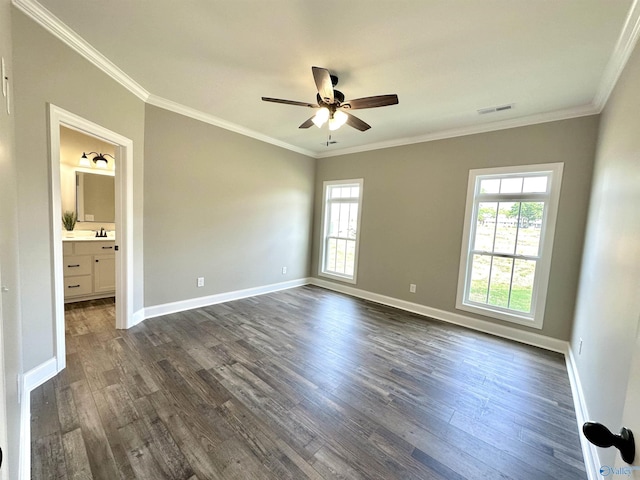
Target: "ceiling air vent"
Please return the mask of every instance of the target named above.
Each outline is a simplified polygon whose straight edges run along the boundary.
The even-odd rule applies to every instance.
[[[478,113],[479,115],[483,115],[493,113],[510,110],[514,108],[514,104],[507,104],[499,106],[480,109],[479,108]]]

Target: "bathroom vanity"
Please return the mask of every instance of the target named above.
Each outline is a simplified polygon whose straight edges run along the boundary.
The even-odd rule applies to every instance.
[[[112,238],[87,238],[63,239],[64,298],[65,303],[115,296],[115,242]]]

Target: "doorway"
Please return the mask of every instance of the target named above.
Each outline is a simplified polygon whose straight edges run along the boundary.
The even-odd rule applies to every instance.
[[[133,142],[129,139],[54,105],[49,105],[50,168],[52,205],[51,225],[52,233],[52,251],[54,279],[54,306],[56,367],[58,372],[65,368],[66,364],[63,257],[61,215],[63,211],[60,168],[61,128],[73,130],[102,142],[112,145],[115,159],[115,228],[117,235],[115,242],[115,296],[117,300],[115,310],[115,328],[126,329],[134,324],[132,303],[133,297],[133,260],[132,253],[133,185],[132,180]]]

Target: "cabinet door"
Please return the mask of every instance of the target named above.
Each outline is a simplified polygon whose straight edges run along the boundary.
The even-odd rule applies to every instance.
[[[94,255],[94,293],[102,293],[115,292],[115,255]]]

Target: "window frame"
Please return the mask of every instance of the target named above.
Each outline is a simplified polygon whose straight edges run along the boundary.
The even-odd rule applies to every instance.
[[[544,317],[553,250],[553,246],[560,195],[564,162],[553,163],[476,169],[469,170],[467,194],[456,300],[456,308],[462,310],[542,330]],[[474,245],[479,205],[482,201],[541,201],[545,202],[543,219],[541,227],[538,256],[521,256],[516,253],[505,255],[510,258],[536,257],[536,267],[532,292],[531,313],[518,312],[507,308],[483,304],[469,300],[472,260],[474,252]],[[479,193],[480,181],[489,178],[501,178],[534,176],[538,174],[549,175],[548,193],[490,194]],[[492,256],[504,256],[492,252]]]
[[[348,283],[357,284],[359,250],[361,220],[362,216],[364,178],[357,179],[335,180],[323,182],[322,223],[322,235],[320,241],[320,256],[317,275]],[[335,272],[325,270],[327,248],[330,208],[326,208],[333,201],[327,196],[331,187],[352,187],[357,185],[359,188],[359,196],[355,199],[349,199],[353,203],[357,203],[358,207],[354,257],[354,271],[352,276]],[[344,202],[345,199],[336,199],[336,203],[340,201]]]

